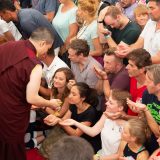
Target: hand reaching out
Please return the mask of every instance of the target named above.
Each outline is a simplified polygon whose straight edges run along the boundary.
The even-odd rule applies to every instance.
[[[129,45],[123,42],[120,42],[118,45],[117,50],[115,52],[117,56],[122,58],[126,57],[129,53],[130,51],[131,53],[131,49]]]
[[[61,121],[61,119],[53,115],[49,115],[45,118],[44,119],[44,123],[45,123],[50,126],[54,126],[55,125],[59,122]]]
[[[61,125],[66,126],[70,126],[75,125],[76,121],[72,119],[68,119],[64,120],[58,123]]]
[[[147,109],[146,105],[145,105],[141,103],[136,103],[132,101],[129,99],[127,99],[127,103],[130,109],[134,112],[138,113],[142,111],[146,111]]]

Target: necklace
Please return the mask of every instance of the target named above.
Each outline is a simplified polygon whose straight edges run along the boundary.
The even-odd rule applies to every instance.
[[[85,21],[83,25],[84,26],[82,26],[77,35],[77,39],[79,39],[85,32],[89,25],[86,25]]]

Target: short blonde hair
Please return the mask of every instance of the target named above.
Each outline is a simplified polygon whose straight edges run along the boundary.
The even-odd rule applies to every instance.
[[[150,136],[150,132],[151,133],[147,123],[145,119],[141,119],[137,118],[135,119],[131,119],[126,122],[129,124],[129,131],[130,135],[135,137],[136,139],[136,143],[140,144],[144,144],[149,136]]]
[[[139,4],[134,10],[134,16],[136,17],[137,16],[146,14],[149,15],[147,6],[142,4]]]

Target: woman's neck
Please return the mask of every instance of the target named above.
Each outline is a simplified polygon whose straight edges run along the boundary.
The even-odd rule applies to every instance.
[[[88,25],[92,23],[95,19],[95,17],[87,17],[85,20],[85,24]]]
[[[76,105],[78,110],[78,113],[81,113],[85,111],[89,106],[89,104],[84,102],[81,103]]]
[[[143,144],[138,144],[134,142],[130,142],[129,141],[128,146],[132,151],[136,153],[142,145]]]
[[[58,92],[58,94],[63,94],[65,89],[65,87],[60,87],[62,88],[57,88]]]

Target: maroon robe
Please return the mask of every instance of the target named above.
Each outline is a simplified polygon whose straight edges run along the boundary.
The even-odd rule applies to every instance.
[[[25,132],[28,126],[29,120],[30,109],[31,105],[27,103],[26,98],[26,87],[29,81],[30,76],[31,72],[35,65],[40,63],[36,58],[36,51],[33,45],[28,41],[9,42],[4,44],[0,46],[0,160],[26,160],[25,155],[24,138]]]

